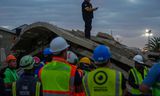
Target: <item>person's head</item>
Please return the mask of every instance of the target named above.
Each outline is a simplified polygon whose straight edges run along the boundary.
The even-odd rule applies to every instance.
[[[14,69],[15,68],[17,67],[17,63],[16,60],[17,60],[15,56],[10,54],[11,55],[8,55],[6,59],[6,64],[7,62],[9,67]]]
[[[89,2],[92,0],[83,0]]]
[[[92,68],[91,67],[91,60],[87,57],[82,57],[79,62],[79,63],[78,67],[83,70],[88,70],[89,72]]]
[[[45,48],[43,51],[43,53],[44,57],[48,57],[47,56],[52,54],[51,50],[50,52],[51,49],[49,48]]]
[[[57,37],[53,39],[50,44],[50,48],[51,50],[50,51],[54,54],[52,55],[59,56],[60,56],[66,59],[67,59],[67,51],[70,45],[68,44],[66,40],[62,37]]]
[[[140,67],[144,64],[143,59],[144,58],[140,55],[135,55],[133,58],[133,59],[135,62],[135,67],[139,68]]]
[[[33,69],[35,61],[34,60],[32,56],[30,55],[25,55],[27,56],[23,56],[20,61],[20,67],[24,69],[25,70],[29,70]]]
[[[111,54],[110,50],[107,46],[103,45],[101,45],[97,46],[94,50],[93,55],[93,57],[92,57],[95,62],[95,64],[99,67],[103,67],[107,65],[109,65],[111,56]]]
[[[67,61],[71,64],[76,65],[78,62],[78,57],[75,53],[71,51],[67,51]]]
[[[84,57],[80,59],[79,63],[85,63],[86,65],[90,65],[91,63],[91,61],[88,57]]]
[[[43,51],[43,59],[44,63],[49,62],[53,61],[52,60],[53,53],[49,50],[52,50],[49,48],[45,48]]]
[[[33,58],[35,62],[34,66],[37,67],[38,67],[41,61],[39,57],[35,56]]]

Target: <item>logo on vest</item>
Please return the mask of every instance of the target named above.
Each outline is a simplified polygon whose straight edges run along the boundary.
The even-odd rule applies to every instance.
[[[98,71],[94,76],[94,82],[99,85],[101,85],[105,84],[108,78],[107,74],[103,71]]]
[[[22,86],[22,90],[19,91],[19,94],[22,96],[29,96],[30,94],[29,89],[28,91],[28,86]]]
[[[95,73],[94,78],[93,76],[94,80],[93,78],[94,82],[98,85],[102,85],[100,86],[96,86],[94,87],[94,91],[107,91],[107,87],[105,86],[104,88],[103,84],[105,84],[107,82],[108,78],[107,74],[103,71],[97,71],[99,72]],[[101,86],[102,86],[102,87],[101,88]]]

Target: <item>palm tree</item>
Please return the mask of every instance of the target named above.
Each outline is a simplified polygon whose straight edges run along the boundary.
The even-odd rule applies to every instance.
[[[149,40],[150,51],[157,52],[159,52],[160,50],[160,37],[154,37]]]

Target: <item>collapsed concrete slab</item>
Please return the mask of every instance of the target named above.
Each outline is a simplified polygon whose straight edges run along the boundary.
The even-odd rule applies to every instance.
[[[51,24],[44,22],[37,22],[27,26],[27,27],[23,29],[18,38],[15,45],[13,46],[12,50],[18,50],[19,54],[18,52],[19,58],[24,55],[26,54],[30,54],[34,55],[40,53],[44,48],[49,47],[49,44],[52,39],[57,36],[60,36],[64,38],[68,41],[71,46],[71,48],[70,49],[77,53],[80,56],[84,56],[91,57],[93,52],[94,48],[100,44],[104,44],[110,47],[112,55],[112,59],[111,62],[113,63],[112,67],[116,69],[122,71],[127,77],[127,72],[132,66],[133,68],[133,63],[134,63],[131,58],[134,56],[134,52],[129,51],[129,49],[125,48],[124,45],[120,44],[120,43],[116,45],[116,42],[113,37],[109,37],[109,39],[102,37],[102,35],[106,35],[105,34],[101,34],[101,36],[96,36],[92,36],[90,40],[85,38],[84,37],[84,33],[80,31],[76,31],[63,29]]]

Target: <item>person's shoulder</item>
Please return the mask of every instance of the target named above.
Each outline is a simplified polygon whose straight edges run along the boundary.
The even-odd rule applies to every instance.
[[[159,67],[160,69],[160,63],[156,63],[152,66],[155,67]]]
[[[6,68],[4,72],[4,74],[10,74],[11,69],[7,68]]]
[[[152,72],[153,71],[159,69],[160,69],[160,64],[159,63],[157,63],[155,64],[151,67]]]

